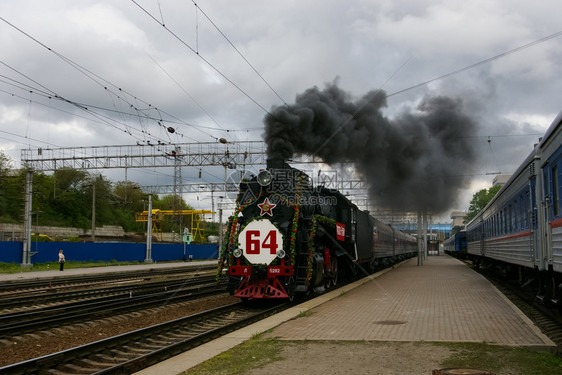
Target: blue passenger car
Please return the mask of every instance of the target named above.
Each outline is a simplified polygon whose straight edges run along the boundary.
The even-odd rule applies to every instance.
[[[518,275],[519,280],[524,283],[528,280],[539,280],[537,297],[550,303],[561,303],[560,299],[562,280],[562,207],[560,200],[562,175],[562,111],[556,118],[541,140],[508,181],[489,203],[467,226],[467,252],[478,265],[504,266],[506,270]]]

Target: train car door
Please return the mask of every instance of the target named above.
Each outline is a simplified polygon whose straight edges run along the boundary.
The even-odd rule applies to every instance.
[[[544,262],[542,258],[544,238],[544,232],[541,228],[543,229],[545,220],[542,197],[544,192],[542,176],[537,176],[537,170],[541,175],[544,171],[538,169],[538,164],[540,160],[540,156],[536,155],[534,160],[530,165],[529,191],[528,199],[529,197],[528,223],[530,231],[530,236],[532,256],[535,267],[542,270],[544,267]]]
[[[545,231],[544,258],[548,265],[553,265],[554,253],[559,253],[562,246],[562,222],[560,181],[561,180],[562,162],[560,150],[551,156],[543,167],[545,198],[545,222],[546,220]]]

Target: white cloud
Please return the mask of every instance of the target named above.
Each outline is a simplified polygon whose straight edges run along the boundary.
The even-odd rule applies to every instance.
[[[83,8],[76,8],[69,10],[67,17],[74,31],[79,31],[83,34],[88,34],[92,33],[96,34],[95,39],[102,39],[109,43],[116,42],[127,44],[131,44],[137,47],[141,47],[147,45],[147,39],[143,31],[138,28],[135,24],[127,19],[122,12],[108,4],[97,3]]]

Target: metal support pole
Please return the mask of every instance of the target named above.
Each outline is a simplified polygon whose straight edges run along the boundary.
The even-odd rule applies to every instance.
[[[32,267],[31,258],[31,224],[32,218],[31,214],[32,208],[32,193],[33,171],[29,169],[26,173],[25,202],[24,219],[24,237],[22,253],[22,261],[21,266],[26,267]]]
[[[147,235],[146,250],[145,263],[153,263],[152,256],[151,258],[152,246],[152,198],[150,194],[149,196],[148,212],[147,225]]]
[[[222,218],[223,210],[223,204],[219,203],[219,230],[218,249],[218,253],[219,257],[222,250],[223,244],[223,222]]]
[[[425,260],[428,253],[428,249],[427,245],[428,241],[428,234],[427,229],[428,225],[427,216],[427,212],[425,209],[423,212],[423,256]]]
[[[95,242],[95,230],[96,210],[96,184],[94,179],[94,183],[92,185],[92,219],[91,238],[92,242]]]
[[[423,263],[423,257],[422,236],[422,224],[421,211],[418,211],[417,216],[417,234],[418,254],[417,265],[422,267]]]
[[[211,199],[212,209],[211,207],[212,215],[212,221],[214,224],[215,220],[215,211],[214,194],[214,190],[212,187],[211,192]]]

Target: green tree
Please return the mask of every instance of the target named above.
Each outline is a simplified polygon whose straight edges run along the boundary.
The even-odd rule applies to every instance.
[[[4,220],[12,221],[12,217],[9,213],[8,204],[11,198],[8,193],[9,186],[11,181],[10,180],[9,172],[11,168],[11,159],[7,156],[4,153],[0,152],[0,217]]]
[[[6,155],[4,153],[0,152],[0,179],[3,179],[6,175],[7,177],[8,172],[12,167],[12,162],[10,158]]]
[[[153,200],[153,208],[157,208],[163,210],[193,210],[193,208],[184,201],[181,197],[173,195],[166,195],[156,200]],[[190,227],[190,222],[191,218],[187,216],[178,215],[176,216],[165,216],[162,225],[162,230],[165,232],[172,232],[180,233],[185,226]]]
[[[497,185],[487,189],[482,189],[473,195],[473,197],[470,202],[467,214],[464,219],[465,224],[469,222],[488,204],[501,188],[501,185]]]
[[[145,203],[148,199],[148,194],[144,193],[141,188],[139,184],[129,181],[120,181],[115,184],[113,191],[113,195],[114,201],[119,208],[133,212],[139,212],[145,210]]]
[[[136,183],[129,181],[119,181],[114,186],[112,194],[112,200],[114,204],[114,213],[117,225],[121,225],[126,232],[144,231],[145,224],[141,222],[136,222],[135,218],[135,214],[143,211],[147,208],[148,194],[143,192],[140,186]]]
[[[87,172],[70,168],[63,168],[56,171],[53,175],[53,181],[54,189],[51,200],[51,204],[54,212],[57,218],[56,221],[57,225],[71,226],[86,229],[91,228],[91,198],[86,199],[87,196],[91,197],[91,189],[89,194],[85,191],[86,187],[89,183],[88,178],[89,176]]]
[[[81,191],[83,195],[83,200],[87,203],[88,208],[85,214],[90,218],[90,226],[91,228],[92,208],[93,201],[95,198],[95,212],[96,226],[107,224],[111,225],[116,224],[112,202],[112,185],[110,181],[105,179],[101,174],[93,175],[90,174],[84,181],[81,187]]]

